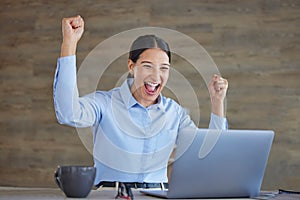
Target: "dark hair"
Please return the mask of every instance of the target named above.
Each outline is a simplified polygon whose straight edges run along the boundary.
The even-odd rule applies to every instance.
[[[146,50],[152,48],[158,48],[162,50],[167,54],[169,58],[169,62],[171,62],[171,55],[170,51],[169,46],[164,40],[154,35],[146,35],[138,37],[133,43],[132,43],[129,54],[129,59],[133,61],[135,63],[139,58],[140,54],[141,54]]]

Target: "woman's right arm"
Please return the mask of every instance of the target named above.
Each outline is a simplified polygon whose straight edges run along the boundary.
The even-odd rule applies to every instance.
[[[83,33],[84,29],[84,20],[79,16],[75,16],[77,17],[65,18],[62,21],[62,26],[63,40],[61,48],[61,56],[58,60],[54,80],[53,91],[55,112],[59,123],[77,127],[86,127],[93,126],[100,114],[100,110],[96,104],[92,95],[80,98],[78,92],[76,76],[76,52],[77,44],[81,37]]]

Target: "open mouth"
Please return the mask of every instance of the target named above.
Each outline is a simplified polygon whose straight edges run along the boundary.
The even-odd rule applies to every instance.
[[[156,94],[157,91],[160,86],[160,84],[158,83],[144,82],[145,90],[148,95],[152,95]]]

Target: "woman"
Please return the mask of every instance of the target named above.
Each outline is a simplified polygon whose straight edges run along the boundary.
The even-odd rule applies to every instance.
[[[98,91],[79,98],[76,80],[76,47],[84,31],[84,20],[79,16],[63,19],[62,24],[63,40],[61,48],[61,56],[58,60],[54,83],[54,102],[57,118],[60,123],[76,127],[92,127],[94,136],[94,160],[97,170],[95,185],[103,181],[112,181],[147,183],[156,183],[167,182],[167,167],[168,159],[173,149],[177,135],[185,130],[197,128],[181,106],[171,99],[162,96],[161,92],[166,84],[169,76],[171,56],[168,44],[161,39],[153,35],[141,36],[134,41],[131,47],[127,64],[130,76],[121,86],[108,91]],[[209,128],[226,129],[226,119],[224,115],[224,101],[228,85],[228,81],[215,74],[209,84],[209,91],[211,99],[212,110]]]

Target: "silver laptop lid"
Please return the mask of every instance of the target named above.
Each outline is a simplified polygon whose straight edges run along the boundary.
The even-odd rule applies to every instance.
[[[175,162],[173,164],[171,177],[169,183],[169,190],[167,196],[169,198],[201,198],[236,197],[253,197],[258,195],[260,190],[266,165],[274,136],[274,132],[269,130],[217,130],[199,129],[196,133],[192,131],[178,135],[178,142],[176,150]]]

